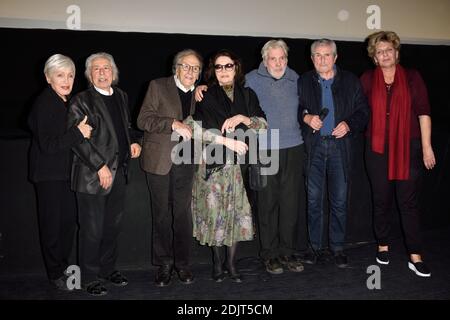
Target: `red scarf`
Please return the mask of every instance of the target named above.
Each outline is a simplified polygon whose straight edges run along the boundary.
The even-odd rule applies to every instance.
[[[391,88],[392,92],[390,103],[388,150],[388,180],[406,180],[409,178],[410,156],[410,136],[411,98],[405,70],[402,66],[397,65],[395,73],[394,82]],[[383,155],[384,151],[386,124],[386,113],[387,95],[383,72],[379,66],[374,70],[371,96],[372,114],[372,151]]]

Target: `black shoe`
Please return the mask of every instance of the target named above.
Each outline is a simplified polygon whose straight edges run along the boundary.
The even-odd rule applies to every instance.
[[[281,256],[279,259],[280,263],[289,270],[293,272],[302,272],[304,269],[304,267],[300,261],[293,256]]]
[[[177,269],[176,271],[179,279],[181,283],[186,284],[192,284],[194,281],[194,276],[192,272],[188,269],[186,268],[184,269]]]
[[[271,258],[265,261],[266,270],[268,273],[275,274],[279,274],[283,273],[283,268],[281,264],[277,258]]]
[[[298,254],[294,254],[295,259],[299,261],[304,264],[310,264],[312,265],[317,263],[317,257],[315,253],[311,251],[307,251],[309,252]]]
[[[113,271],[109,276],[105,277],[100,277],[100,280],[109,282],[116,286],[125,286],[129,283],[128,282],[127,278],[120,273],[120,271]]]
[[[230,273],[229,276],[230,276],[230,280],[237,283],[241,283],[242,281],[242,275],[239,273]]]
[[[231,266],[227,266],[226,269],[229,277],[231,281],[238,283],[241,283],[242,281],[242,275],[238,272],[237,268],[233,265]]]
[[[390,261],[389,260],[389,252],[387,251],[377,251],[376,258],[377,263],[384,265],[388,265]]]
[[[86,292],[91,295],[94,296],[103,296],[107,294],[107,290],[102,284],[100,281],[93,281],[86,286]]]
[[[164,265],[159,267],[155,280],[155,284],[159,287],[163,287],[169,285],[171,281],[171,278],[173,270],[173,266],[169,265]]]
[[[425,264],[424,262],[418,262],[414,263],[412,262],[408,262],[408,265],[409,269],[413,271],[417,276],[424,277],[431,277],[431,272]]]
[[[213,266],[212,279],[216,282],[222,282],[226,277],[226,273],[228,273],[225,266],[224,265],[222,266],[221,264],[217,265],[214,264]]]
[[[342,252],[344,251],[337,251],[336,253],[335,251],[334,257],[336,266],[340,268],[344,268],[348,266],[348,260],[347,256]]]
[[[61,276],[60,278],[56,279],[52,279],[50,280],[50,284],[56,289],[63,291],[72,291],[68,288],[67,283],[67,276]]]
[[[335,260],[334,258],[334,254],[328,249],[319,249],[313,251],[313,255],[312,260],[313,264],[324,264]]]
[[[223,266],[224,269],[228,275],[231,281],[239,283],[242,282],[242,276],[239,272],[234,261],[230,263],[230,261],[226,261]]]
[[[222,282],[226,277],[226,273],[222,271],[219,272],[213,271],[212,278],[215,282]]]

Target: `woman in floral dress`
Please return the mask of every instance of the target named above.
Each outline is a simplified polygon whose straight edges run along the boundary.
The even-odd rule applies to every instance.
[[[242,278],[235,266],[237,242],[252,240],[254,235],[252,213],[246,189],[248,160],[244,161],[243,155],[251,153],[256,154],[256,145],[251,143],[247,144],[240,133],[255,137],[258,130],[268,128],[264,113],[261,109],[255,93],[249,88],[243,88],[244,78],[239,58],[233,53],[227,50],[221,50],[210,60],[205,76],[208,86],[207,91],[203,93],[203,99],[197,106],[191,126],[201,124],[201,130],[194,128],[194,138],[197,138],[195,132],[201,132],[200,137],[203,142],[203,158],[194,177],[192,209],[193,215],[193,235],[201,244],[211,246],[213,253],[213,279],[218,282],[224,281],[225,273],[222,267],[226,268],[231,279],[236,282],[241,282]],[[224,264],[224,255],[222,248],[226,246],[226,261]],[[238,162],[235,158],[239,158],[243,161]],[[220,156],[222,150],[224,157]]]

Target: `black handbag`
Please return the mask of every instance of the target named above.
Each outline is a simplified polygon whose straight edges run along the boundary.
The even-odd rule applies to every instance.
[[[248,168],[249,176],[249,185],[251,189],[255,191],[259,191],[266,187],[267,185],[267,175],[262,175],[261,173],[263,166],[258,160],[256,164],[250,164]]]

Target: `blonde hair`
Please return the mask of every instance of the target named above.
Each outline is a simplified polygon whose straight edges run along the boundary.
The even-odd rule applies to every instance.
[[[378,43],[383,42],[391,43],[396,51],[400,51],[401,44],[400,43],[400,39],[398,35],[394,32],[392,31],[380,31],[372,34],[368,36],[368,42],[367,49],[369,57],[373,59],[373,61],[376,54],[376,47]]]

